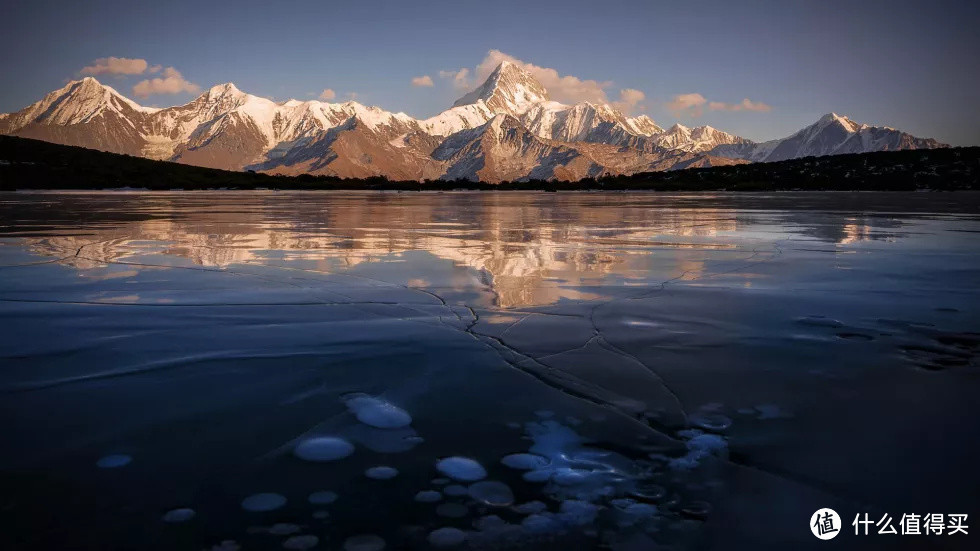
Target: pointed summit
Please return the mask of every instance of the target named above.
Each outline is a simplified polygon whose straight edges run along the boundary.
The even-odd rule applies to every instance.
[[[545,88],[528,72],[517,64],[505,60],[500,63],[483,84],[454,103],[454,107],[476,103],[482,100],[492,113],[504,113],[514,115],[518,115],[526,111],[533,105],[550,99]]]

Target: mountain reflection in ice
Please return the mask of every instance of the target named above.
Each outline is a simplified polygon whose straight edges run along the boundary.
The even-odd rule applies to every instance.
[[[829,506],[842,514],[937,510],[975,513],[980,450],[960,443],[980,431],[976,367],[980,338],[980,222],[973,194],[875,194],[367,193],[188,192],[0,194],[0,422],[7,430],[0,471],[14,541],[3,548],[315,548],[386,544],[388,548],[552,549],[765,548],[811,538],[804,524],[815,509]]]

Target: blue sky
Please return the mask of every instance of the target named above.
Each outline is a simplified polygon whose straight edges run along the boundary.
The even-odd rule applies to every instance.
[[[230,80],[247,92],[277,99],[310,99],[330,88],[339,102],[353,93],[358,101],[423,118],[438,113],[464,92],[443,74],[467,67],[471,85],[478,67],[492,49],[580,81],[593,80],[612,102],[626,89],[641,91],[644,99],[631,102],[634,113],[645,112],[660,124],[710,125],[757,140],[783,137],[832,110],[861,122],[887,125],[957,145],[980,145],[980,63],[980,2],[835,1],[703,2],[694,3],[638,1],[488,2],[399,1],[163,2],[144,3],[128,1],[42,2],[8,4],[0,25],[0,69],[5,76],[0,91],[0,113],[20,109],[75,77],[101,57],[145,59],[148,67],[161,66],[160,72],[124,75],[100,73],[96,77],[143,104],[161,106],[185,103],[195,95],[187,91],[136,98],[132,87],[144,79],[161,78],[170,66],[186,81],[204,88]],[[412,86],[412,78],[430,76],[433,86]],[[677,95],[686,95],[688,108],[678,109]],[[572,83],[568,96],[580,88],[589,86]]]

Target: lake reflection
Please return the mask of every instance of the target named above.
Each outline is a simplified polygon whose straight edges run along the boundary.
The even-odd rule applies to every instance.
[[[428,548],[429,533],[448,526],[464,531],[463,549],[772,548],[811,537],[803,523],[821,506],[842,514],[938,510],[980,514],[973,490],[980,485],[980,449],[962,444],[979,433],[977,357],[980,346],[980,201],[975,194],[927,194],[379,193],[186,192],[0,194],[0,421],[6,430],[0,475],[11,525],[4,548],[282,549],[291,536],[332,549],[368,533],[392,549]],[[442,460],[456,455],[481,464],[487,484],[474,484],[480,470],[446,469]],[[860,547],[844,536],[838,547]]]
[[[888,215],[801,211],[811,203],[802,201],[783,212],[755,211],[760,198],[747,199],[733,196],[660,196],[649,194],[440,194],[157,193],[153,194],[54,194],[10,196],[3,204],[4,218],[16,222],[3,228],[6,243],[49,257],[58,257],[82,272],[98,270],[108,262],[124,262],[128,265],[181,263],[183,259],[197,266],[225,269],[238,264],[261,264],[330,273],[370,273],[374,264],[402,264],[385,273],[401,284],[429,288],[436,279],[455,288],[485,289],[491,295],[480,302],[506,308],[551,304],[563,299],[601,298],[594,288],[612,284],[648,284],[675,278],[698,279],[708,265],[717,266],[749,256],[778,239],[811,239],[839,246],[874,240],[900,239],[911,219]],[[445,280],[447,268],[406,254],[420,250],[467,270]]]

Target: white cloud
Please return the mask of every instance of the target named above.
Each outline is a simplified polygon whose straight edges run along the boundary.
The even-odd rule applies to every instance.
[[[411,82],[412,86],[421,87],[430,87],[434,86],[432,78],[428,75],[421,76],[412,78]]]
[[[172,67],[168,67],[162,70],[162,78],[146,79],[136,84],[133,88],[133,92],[136,96],[145,98],[145,97],[156,94],[176,94],[184,92],[191,93],[197,93],[201,90],[199,86],[186,80],[179,71]]]
[[[336,95],[335,91],[329,88],[325,88],[318,96],[320,100],[327,101],[334,99]]]
[[[693,117],[697,117],[703,114],[703,106],[707,103],[707,99],[702,95],[698,93],[689,93],[683,94],[675,95],[673,99],[665,105],[675,116],[687,114]]]
[[[709,110],[746,111],[767,112],[772,110],[771,106],[762,102],[754,102],[747,98],[744,98],[741,103],[731,104],[720,102],[709,102]]]
[[[96,59],[92,65],[82,68],[80,72],[83,75],[98,75],[102,74],[125,75],[132,75],[145,73],[149,65],[145,59],[129,58],[106,57]]]
[[[702,95],[697,93],[675,95],[672,100],[666,104],[667,108],[677,116],[685,115],[693,117],[698,117],[702,115],[705,107],[712,111],[743,111],[766,112],[773,110],[771,106],[762,102],[754,102],[747,98],[738,103],[732,104],[715,101],[709,101]]]
[[[452,79],[454,88],[461,90],[469,90],[473,86],[469,77],[471,71],[467,68],[460,68],[459,70],[453,71],[439,71],[439,77],[446,79]]]
[[[632,113],[646,97],[642,91],[635,89],[628,88],[620,90],[619,101],[613,102],[613,106],[617,109],[625,113]]]

